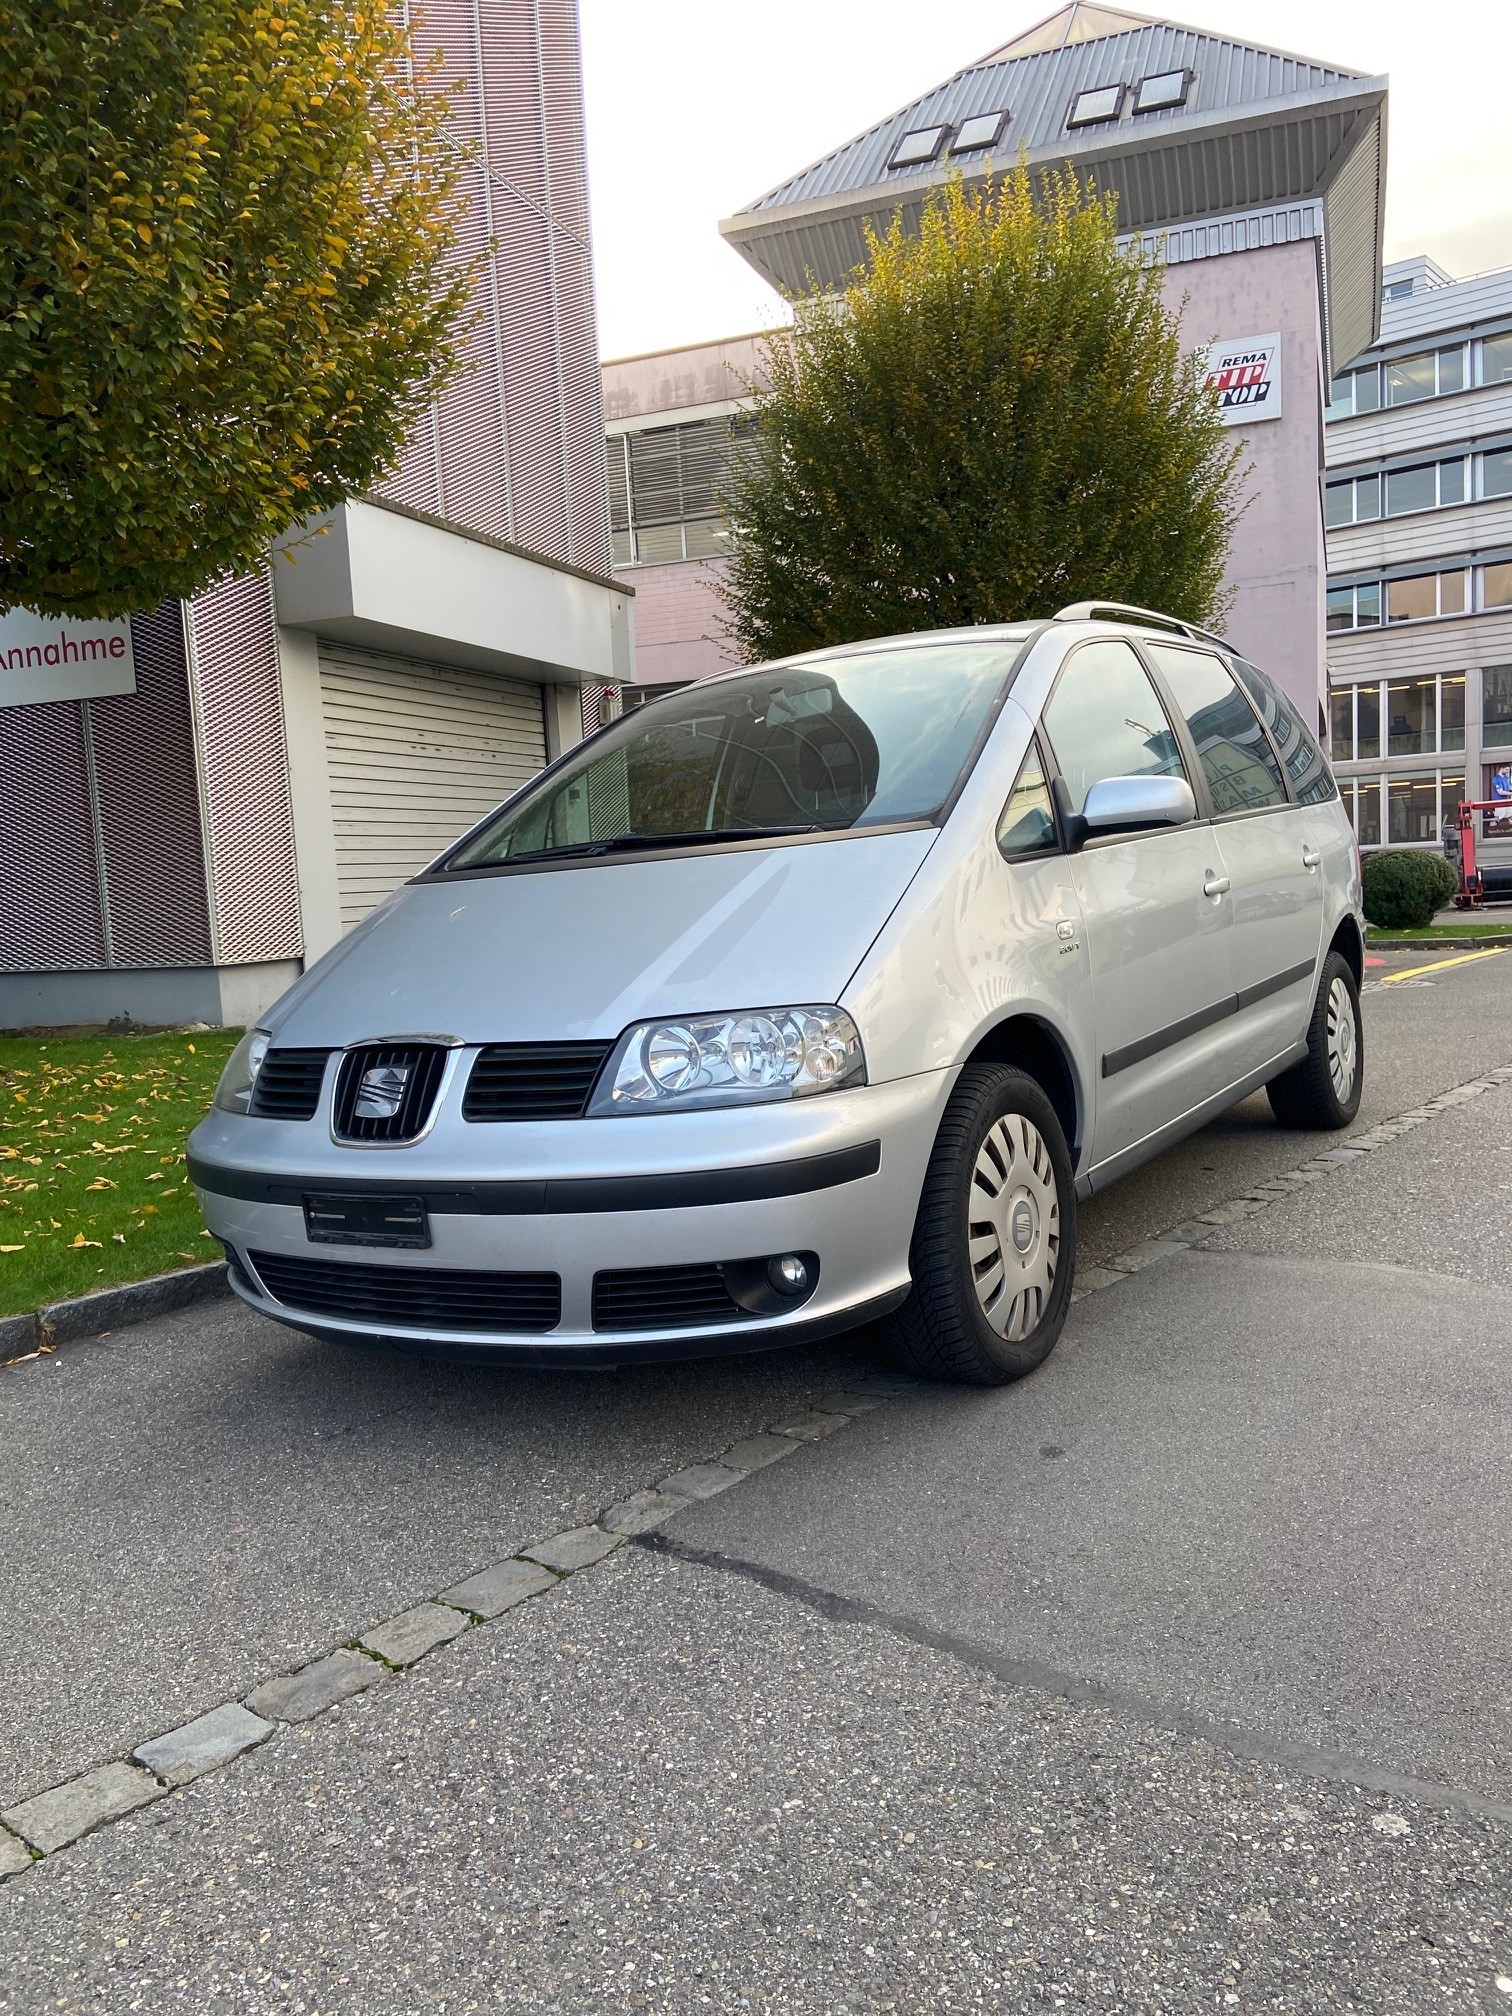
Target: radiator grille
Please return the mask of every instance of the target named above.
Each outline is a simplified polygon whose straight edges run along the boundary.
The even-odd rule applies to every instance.
[[[438,1045],[368,1045],[347,1052],[340,1068],[334,1102],[334,1131],[339,1138],[356,1142],[400,1142],[417,1138],[429,1120],[448,1052]],[[375,1110],[392,1104],[392,1111]]]
[[[317,1108],[330,1051],[326,1049],[274,1049],[268,1051],[257,1077],[249,1110],[252,1116],[305,1121],[312,1118]]]
[[[499,1044],[481,1050],[472,1068],[462,1106],[463,1118],[472,1121],[570,1119],[582,1116],[597,1077],[613,1046],[609,1042]]]
[[[594,1329],[611,1331],[673,1329],[747,1320],[752,1313],[735,1302],[726,1285],[722,1268],[717,1262],[708,1264],[600,1272],[594,1277],[592,1315]]]
[[[318,1260],[301,1256],[251,1251],[248,1257],[272,1299],[298,1312],[419,1330],[543,1333],[556,1327],[561,1319],[561,1277],[551,1272],[499,1272],[388,1266]]]

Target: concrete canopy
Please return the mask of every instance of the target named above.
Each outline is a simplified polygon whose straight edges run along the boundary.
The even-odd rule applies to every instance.
[[[1117,191],[1119,230],[1153,236],[1198,219],[1241,216],[1304,203],[1319,205],[1328,348],[1342,362],[1373,342],[1378,323],[1384,193],[1386,80],[1168,22],[1078,1],[911,102],[720,223],[723,236],[788,298],[839,285],[864,259],[866,227],[884,231],[896,215],[914,224],[930,189],[957,171],[973,182],[1022,155],[1035,171],[1072,165],[1103,189]],[[992,152],[961,150],[964,121],[1006,113]],[[1082,93],[1119,86],[1111,116],[1074,126],[1069,123]],[[1140,80],[1180,74],[1180,101],[1138,110]],[[937,134],[930,157],[892,165],[905,135]]]

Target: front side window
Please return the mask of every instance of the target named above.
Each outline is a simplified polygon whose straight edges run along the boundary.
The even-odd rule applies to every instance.
[[[1151,681],[1130,645],[1110,638],[1082,646],[1070,658],[1044,711],[1044,724],[1069,791],[1074,812],[1081,813],[1091,785],[1106,778],[1151,775],[1186,776],[1175,738]]]
[[[1149,655],[1167,683],[1184,718],[1204,773],[1213,812],[1219,816],[1286,804],[1287,796],[1280,769],[1255,713],[1226,667],[1213,654],[1150,644]]]
[[[930,818],[952,793],[997,702],[1026,630],[989,644],[921,645],[769,668],[692,685],[627,716],[520,795],[447,859],[449,871],[559,854],[660,844],[735,841],[744,835],[846,829]]]
[[[1053,851],[1058,843],[1051,795],[1037,747],[1031,744],[1000,818],[996,837],[999,848],[1007,858]]]

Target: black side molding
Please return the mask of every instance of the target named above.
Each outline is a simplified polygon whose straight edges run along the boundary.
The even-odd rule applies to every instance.
[[[1100,1073],[1105,1078],[1111,1077],[1188,1038],[1271,995],[1312,976],[1315,970],[1315,961],[1309,960],[1286,969],[1116,1050],[1104,1053]]]
[[[315,1187],[325,1196],[392,1196],[397,1187],[408,1197],[418,1195],[431,1215],[555,1215],[686,1208],[805,1194],[845,1184],[877,1173],[881,1162],[881,1141],[872,1141],[822,1155],[778,1163],[726,1169],[614,1177],[491,1181],[440,1186],[365,1180],[335,1181],[324,1170],[317,1176],[294,1178],[232,1168],[192,1155],[188,1158],[189,1179],[202,1190],[231,1198],[303,1209],[304,1196]]]

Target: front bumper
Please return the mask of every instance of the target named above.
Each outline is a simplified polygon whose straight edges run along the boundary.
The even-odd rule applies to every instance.
[[[923,1176],[954,1073],[938,1072],[792,1103],[652,1117],[486,1124],[445,1115],[426,1138],[407,1147],[370,1149],[334,1142],[324,1110],[304,1124],[212,1113],[190,1140],[190,1166],[208,1225],[233,1253],[232,1285],[241,1298],[274,1320],[347,1341],[533,1364],[603,1364],[762,1349],[828,1334],[896,1306],[909,1289],[908,1252]],[[258,1273],[256,1254],[375,1268],[549,1274],[560,1278],[560,1320],[549,1330],[450,1328],[442,1321],[394,1321],[301,1307],[288,1289],[274,1296]],[[818,1255],[818,1285],[806,1299],[779,1314],[735,1312],[736,1320],[617,1329],[594,1317],[594,1277],[609,1272],[721,1264],[796,1251]],[[424,1250],[314,1244],[307,1234],[303,1197],[345,1191],[415,1194],[427,1200],[431,1244]]]

